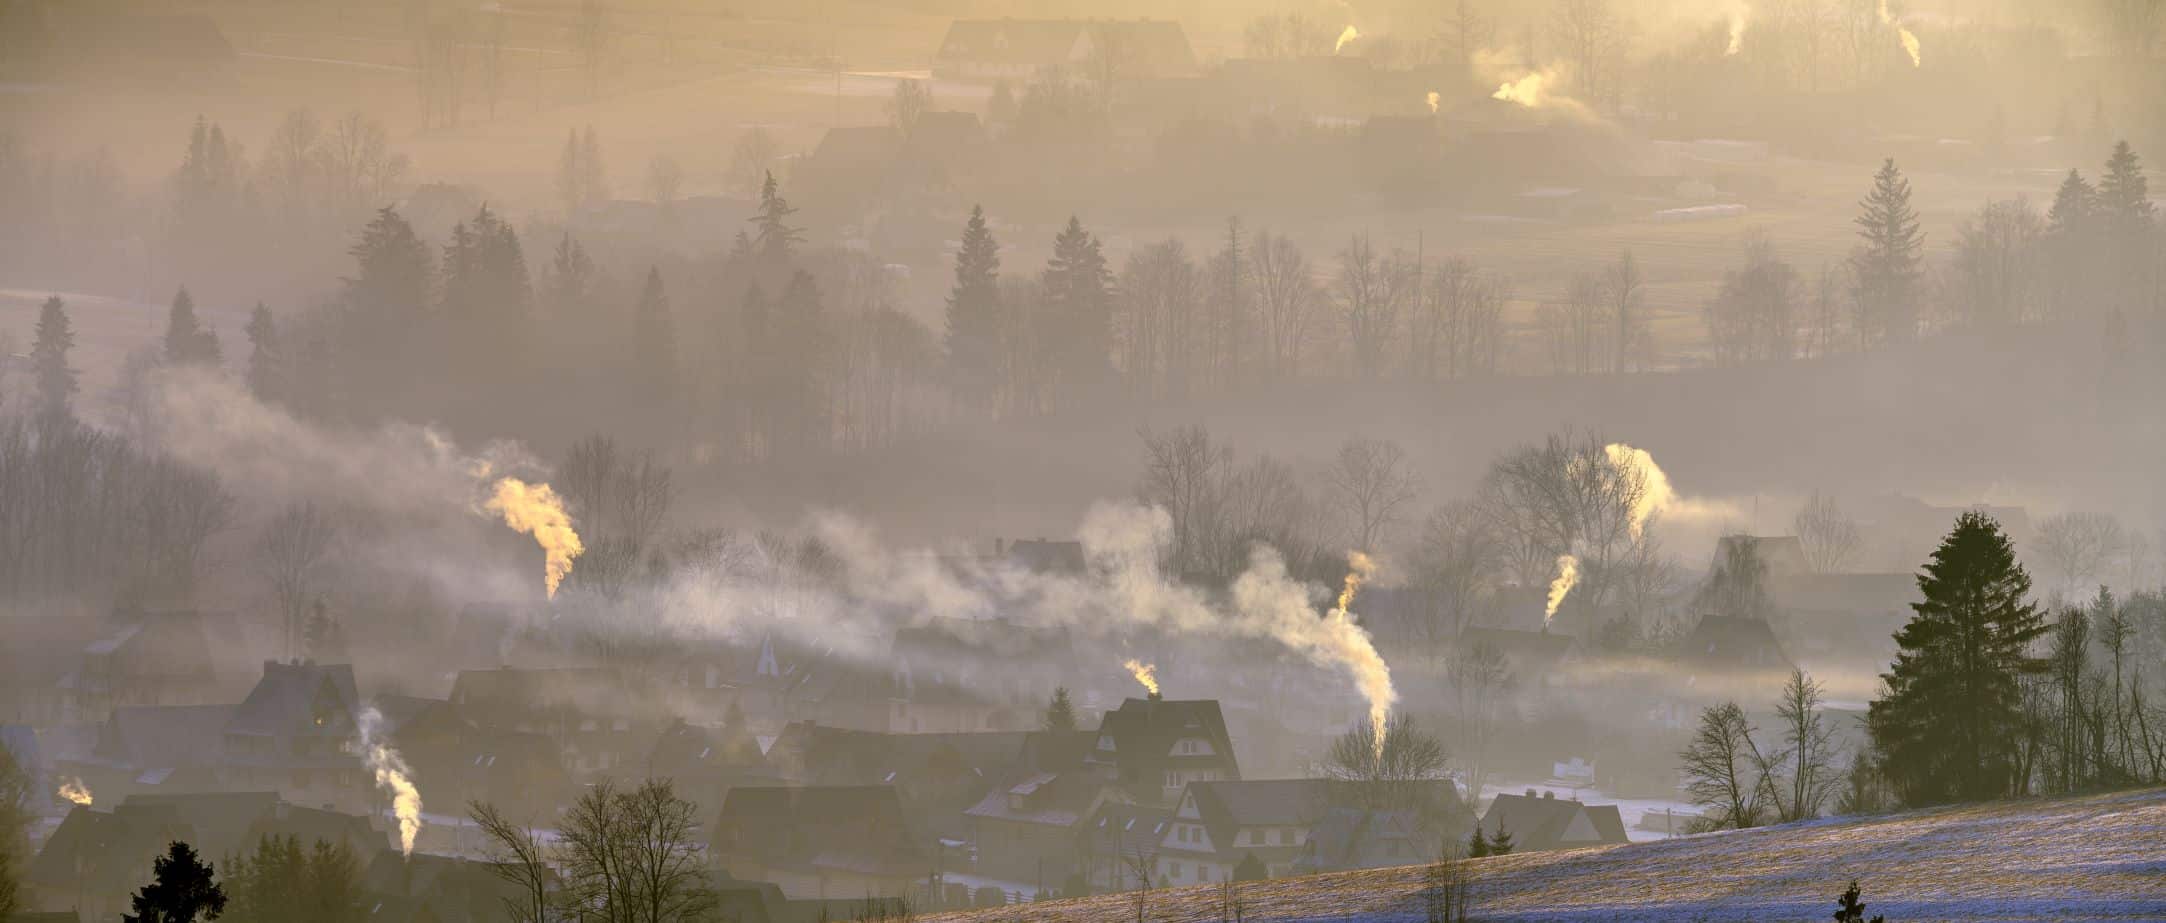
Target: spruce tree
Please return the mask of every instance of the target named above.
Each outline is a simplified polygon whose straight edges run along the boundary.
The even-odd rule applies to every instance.
[[[1072,400],[1077,392],[1089,390],[1102,383],[1109,372],[1112,326],[1112,276],[1099,241],[1084,229],[1078,218],[1073,216],[1056,239],[1052,256],[1042,278],[1051,313],[1053,372],[1061,395]]]
[[[2029,646],[2049,629],[2030,599],[2031,581],[1997,522],[1978,512],[1965,512],[1917,579],[1924,601],[1913,604],[1914,617],[1895,636],[1899,650],[1891,671],[1883,675],[1884,695],[1870,704],[1867,726],[1875,748],[1883,756],[1882,771],[1906,804],[1919,805],[1991,799],[2017,792],[2024,781],[2015,776],[2016,747],[2021,723],[2021,676],[2042,671],[2044,663],[2029,656]]]
[[[184,286],[178,292],[169,310],[169,320],[163,343],[164,357],[168,365],[179,366],[193,365],[216,366],[222,361],[221,349],[214,332],[203,326],[197,318],[193,298]]]
[[[2117,143],[2098,184],[2096,197],[2098,210],[2113,232],[2119,234],[2130,234],[2150,231],[2154,216],[2154,206],[2149,197],[2147,180],[2140,160],[2126,140]]]
[[[974,207],[965,228],[955,266],[955,282],[947,302],[945,344],[959,392],[971,400],[990,405],[999,362],[1000,324],[999,260],[998,245],[988,227],[981,207]]]
[[[796,211],[779,192],[779,185],[772,172],[767,172],[762,185],[759,208],[750,221],[756,229],[753,241],[757,253],[772,266],[786,265],[793,254],[794,247],[802,241],[802,231],[787,224],[789,218]]]
[[[48,297],[41,308],[30,355],[37,392],[38,414],[43,417],[64,418],[71,415],[72,397],[78,389],[77,372],[68,365],[67,354],[76,343],[62,298]]]
[[[247,373],[247,384],[251,393],[259,400],[268,403],[280,403],[286,399],[286,361],[279,334],[272,315],[267,306],[259,302],[253,310],[246,332],[251,348]]]
[[[1891,157],[1875,175],[1874,188],[1861,203],[1861,214],[1854,220],[1863,242],[1850,258],[1860,331],[1872,342],[1901,341],[1915,336],[1917,328],[1917,305],[1924,237],[1910,202],[1911,188]]]
[[[1075,709],[1067,687],[1056,687],[1044,718],[1044,730],[1056,732],[1072,732],[1078,729],[1078,721]]]
[[[2148,298],[2154,258],[2155,215],[2142,165],[2127,141],[2121,141],[2115,147],[2097,186],[2096,207],[2104,261],[2102,274],[2110,292],[2109,306],[2127,314],[2141,309]]]
[[[2099,264],[2096,190],[2077,170],[2071,169],[2058,188],[2048,215],[2048,231],[2045,243],[2051,292],[2058,310],[2066,312],[2088,305],[2099,289],[2096,268]]]
[[[194,849],[185,843],[176,841],[171,843],[166,854],[155,859],[153,864],[154,880],[131,896],[132,914],[124,915],[124,923],[194,923],[196,919],[215,920],[223,913],[228,899],[214,876],[214,868],[199,859]]]
[[[674,330],[668,300],[658,268],[651,267],[634,311],[633,347],[632,356],[643,399],[659,403],[669,401],[674,393],[676,381],[676,360],[674,352]]]
[[[2088,232],[2094,211],[2096,191],[2077,169],[2071,169],[2058,188],[2048,214],[2049,232],[2058,235],[2074,235]]]
[[[1470,858],[1484,858],[1490,855],[1490,845],[1481,826],[1477,822],[1470,836],[1466,855]]]
[[[1852,880],[1847,889],[1838,899],[1838,909],[1832,918],[1838,923],[1867,923],[1865,915],[1866,906],[1862,900],[1860,886],[1856,880]],[[1876,916],[1871,919],[1871,923],[1885,923],[1885,917]]]

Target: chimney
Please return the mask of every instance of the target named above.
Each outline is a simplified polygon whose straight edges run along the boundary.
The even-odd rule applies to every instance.
[[[1554,790],[1545,790],[1542,797],[1546,800],[1554,800]]]
[[[1157,691],[1152,691],[1147,693],[1148,702],[1158,702],[1162,701],[1162,693]]]
[[[1529,799],[1536,797],[1537,791],[1532,787],[1525,789],[1524,797],[1531,798]]]

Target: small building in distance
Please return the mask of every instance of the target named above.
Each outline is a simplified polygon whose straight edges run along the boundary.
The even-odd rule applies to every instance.
[[[1171,20],[1055,20],[983,19],[953,21],[934,57],[933,72],[937,78],[975,81],[1026,80],[1046,68],[1089,68],[1109,48],[1127,80],[1192,77],[1199,71],[1193,48],[1180,24]]]
[[[906,897],[933,869],[929,847],[907,823],[898,790],[890,786],[772,787],[736,787],[726,795],[721,812],[710,830],[709,857],[733,878],[774,882],[792,899]]]
[[[1727,675],[1788,674],[1794,664],[1784,651],[1769,622],[1764,619],[1709,614],[1704,616],[1677,645],[1678,661],[1696,674]]]
[[[1531,852],[1625,843],[1629,840],[1618,809],[1615,805],[1587,805],[1575,800],[1556,798],[1553,792],[1543,792],[1527,789],[1523,795],[1501,794],[1496,796],[1480,823],[1485,837],[1493,840],[1500,835],[1509,835],[1514,852]]]

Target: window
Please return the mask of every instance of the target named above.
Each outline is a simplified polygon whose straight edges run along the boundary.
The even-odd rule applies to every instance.
[[[1268,842],[1272,845],[1280,845],[1281,841],[1281,831],[1276,828],[1271,828],[1268,833]]]
[[[1211,866],[1199,864],[1197,868],[1199,880],[1207,882],[1212,880]]]
[[[1179,879],[1183,877],[1183,867],[1181,862],[1170,862],[1168,867],[1169,869],[1169,877],[1175,879]]]

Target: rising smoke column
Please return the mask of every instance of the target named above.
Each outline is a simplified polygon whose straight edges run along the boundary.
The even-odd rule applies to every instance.
[[[1124,662],[1124,667],[1131,672],[1132,676],[1145,688],[1150,695],[1159,695],[1160,689],[1156,677],[1154,664],[1143,663],[1131,657]]]
[[[1334,48],[1333,55],[1339,54],[1347,44],[1361,37],[1357,28],[1349,23],[1344,29],[1337,39]]]
[[[60,797],[76,805],[85,806],[91,806],[94,800],[91,791],[80,778],[72,776],[58,787],[57,793]]]
[[[573,560],[583,554],[584,547],[560,498],[548,484],[530,485],[516,478],[506,477],[496,482],[493,496],[488,500],[485,508],[502,516],[508,527],[532,535],[545,552],[545,588],[548,596],[553,598],[563,579],[571,570]]]
[[[1360,626],[1351,612],[1350,607],[1363,583],[1374,575],[1376,564],[1363,552],[1356,550],[1348,553],[1348,571],[1335,607],[1323,616],[1322,649],[1352,670],[1364,697],[1369,701],[1375,756],[1380,761],[1385,741],[1390,707],[1396,698],[1387,665],[1375,649],[1370,635]]]
[[[1548,627],[1565,598],[1576,585],[1579,575],[1579,562],[1576,556],[1568,553],[1560,555],[1556,560],[1558,575],[1549,585],[1544,618],[1544,629]]]
[[[1882,24],[1894,28],[1905,51],[1909,57],[1914,68],[1922,67],[1922,46],[1917,36],[1901,24],[1890,12],[1887,0],[1879,0],[1877,13]]]
[[[373,774],[377,786],[392,798],[392,809],[398,821],[402,854],[410,857],[421,825],[422,800],[411,779],[411,772],[399,753],[380,737],[383,716],[373,705],[359,713],[357,724],[360,737],[360,755]]]

